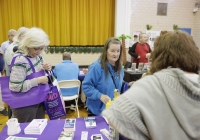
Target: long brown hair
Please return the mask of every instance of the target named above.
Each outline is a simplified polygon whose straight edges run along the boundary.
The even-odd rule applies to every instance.
[[[112,44],[120,44],[120,54],[119,58],[115,63],[115,69],[118,73],[120,76],[120,72],[122,68],[122,45],[119,39],[112,37],[106,40],[108,41],[105,42],[102,54],[100,57],[100,63],[104,70],[106,74],[106,78],[108,74],[108,70],[107,61],[108,61],[107,56],[107,51],[111,43]]]
[[[198,72],[200,65],[200,52],[194,41],[190,35],[184,32],[180,31],[172,31],[174,32],[169,32],[156,38],[154,45],[154,49],[151,55],[152,62],[151,69],[152,70],[150,70],[152,74],[158,71],[166,68],[170,66],[173,68],[179,68],[183,70],[184,71],[198,73]]]

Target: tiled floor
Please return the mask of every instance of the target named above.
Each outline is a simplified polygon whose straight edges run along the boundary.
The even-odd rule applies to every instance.
[[[2,116],[4,115],[0,114],[0,132],[1,132],[3,127],[5,126],[8,119],[8,117],[6,116]],[[69,109],[66,109],[67,113],[66,118],[77,118],[77,112]],[[79,105],[79,109],[80,117],[84,117],[88,116],[87,111],[83,106],[84,105]],[[46,116],[45,114],[45,118],[48,118],[47,114]]]

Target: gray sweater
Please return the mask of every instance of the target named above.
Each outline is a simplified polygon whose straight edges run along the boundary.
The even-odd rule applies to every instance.
[[[103,111],[102,115],[107,118],[110,124],[119,132],[126,137],[130,139],[137,140],[200,140],[200,83],[189,80],[184,74],[184,72],[178,69],[169,68],[158,72],[152,75],[143,78],[134,83],[132,87],[125,93],[115,100],[112,105],[108,109]]]

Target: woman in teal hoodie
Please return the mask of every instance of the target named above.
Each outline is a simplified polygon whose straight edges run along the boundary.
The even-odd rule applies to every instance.
[[[88,108],[89,112],[90,112],[95,115],[100,115],[101,113],[105,108],[106,103],[114,98],[114,91],[116,88],[119,92],[121,91],[122,83],[123,83],[124,71],[122,67],[122,45],[120,41],[116,38],[111,37],[107,40],[104,46],[103,52],[99,59],[91,64],[82,84],[82,89],[86,95],[87,96],[87,100],[86,104]]]

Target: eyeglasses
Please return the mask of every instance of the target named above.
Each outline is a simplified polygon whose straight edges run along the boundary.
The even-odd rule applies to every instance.
[[[39,47],[37,48],[32,48],[36,51],[41,51],[46,47]]]

